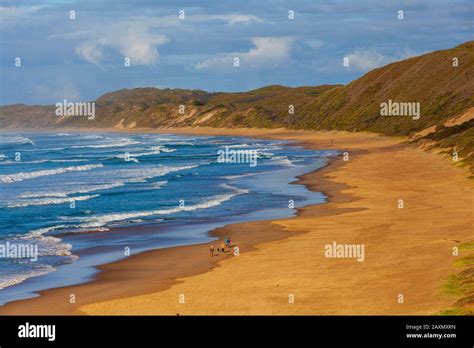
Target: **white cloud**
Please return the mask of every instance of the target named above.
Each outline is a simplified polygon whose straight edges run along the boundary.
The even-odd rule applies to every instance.
[[[233,14],[224,14],[222,15],[209,15],[195,16],[196,21],[222,20],[226,22],[231,25],[241,23],[251,23],[249,22],[263,23],[264,21],[265,20],[259,18],[259,17],[253,15]]]
[[[11,26],[28,26],[36,12],[37,12],[44,8],[44,6],[33,5],[35,6],[26,6],[18,7],[12,6],[8,7],[4,6],[0,6],[0,26],[4,27]]]
[[[111,38],[111,46],[117,48],[124,57],[130,58],[131,64],[148,65],[153,65],[157,63],[159,59],[159,53],[156,46],[168,42],[168,39],[164,35],[152,34],[145,28],[141,29],[135,30],[127,30],[127,32],[120,36],[114,35]]]
[[[195,14],[191,15],[185,12],[185,19],[179,19],[178,14],[170,16],[166,16],[150,18],[151,17],[143,18],[141,20],[147,21],[151,19],[157,27],[172,27],[176,26],[189,24],[204,23],[212,21],[221,21],[225,22],[230,25],[242,23],[249,23],[253,22],[258,23],[263,23],[264,20],[254,15],[240,14],[209,14],[203,15]]]
[[[157,25],[151,21],[141,21],[138,17],[130,20],[113,23],[105,23],[93,25],[84,30],[65,34],[61,34],[51,35],[50,38],[58,39],[59,38],[78,41],[75,50],[76,54],[88,62],[98,65],[106,61],[109,55],[115,53],[119,53],[122,59],[128,56],[131,65],[154,65],[158,63],[159,59],[159,52],[157,46],[161,45],[168,42],[167,36],[155,33],[155,30]],[[111,59],[116,61],[116,57]]]
[[[394,54],[390,56],[384,55],[376,51],[371,49],[366,50],[356,50],[346,56],[349,58],[349,67],[354,70],[363,72],[371,70],[388,64],[394,62],[410,58],[424,53],[418,52],[409,49],[399,50]]]
[[[291,49],[294,39],[290,37],[256,37],[251,39],[255,47],[250,49],[246,52],[239,52],[225,53],[198,63],[195,67],[198,69],[229,69],[233,68],[234,58],[239,58],[240,62],[240,67],[246,68],[247,67],[255,68],[268,67],[274,67],[282,64],[289,60]]]
[[[77,54],[84,59],[89,62],[97,65],[102,61],[103,57],[103,52],[101,48],[100,48],[95,44],[91,42],[84,42],[77,46],[75,50],[76,54]]]
[[[10,7],[0,6],[0,16],[2,16],[2,20],[9,18],[9,19],[18,18],[23,18],[23,17],[40,10],[44,7],[43,6],[39,6],[34,6],[16,7],[12,6]]]
[[[117,20],[112,23],[108,22],[95,23],[84,29],[69,33],[53,34],[48,38],[57,39],[65,39],[77,41],[75,53],[83,59],[93,64],[100,65],[108,60],[118,61],[110,56],[114,53],[120,53],[122,59],[126,57],[130,58],[131,65],[154,65],[158,63],[160,56],[157,46],[168,42],[167,36],[155,33],[166,28],[195,23],[208,22],[214,20],[223,21],[230,25],[254,22],[260,23],[264,21],[255,15],[237,14],[199,15],[186,15],[185,19],[180,20],[178,14],[174,16],[151,17],[147,16],[136,16],[121,20]]]
[[[367,72],[376,68],[384,66],[390,63],[402,60],[422,54],[422,53],[413,51],[408,49],[396,52],[389,56],[381,53],[373,49],[357,49],[339,59],[328,62],[323,62],[313,61],[312,64],[316,71],[325,73],[332,72],[339,72],[343,70],[346,70],[354,72]],[[343,58],[348,58],[349,67],[344,67],[343,64]]]
[[[361,71],[368,71],[381,66],[388,64],[391,60],[378,52],[374,50],[356,50],[346,56],[349,62],[349,67],[354,70]]]

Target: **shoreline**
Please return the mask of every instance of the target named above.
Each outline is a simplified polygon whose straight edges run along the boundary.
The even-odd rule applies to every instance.
[[[175,283],[174,279],[184,276],[190,276],[201,273],[218,266],[218,262],[231,256],[231,252],[216,256],[208,262],[209,254],[209,247],[212,243],[217,249],[217,241],[213,242],[185,245],[145,251],[108,263],[96,266],[97,274],[90,280],[79,284],[42,290],[38,292],[39,297],[34,297],[12,301],[0,306],[0,315],[21,315],[32,314],[47,315],[51,313],[42,301],[55,301],[67,292],[76,293],[76,287],[81,293],[83,286],[92,285],[105,286],[114,277],[113,273],[120,272],[123,268],[127,268],[125,272],[129,273],[139,271],[136,267],[144,262],[164,260],[166,264],[170,264],[172,259],[174,265],[185,257],[191,256],[198,264],[191,268],[180,265],[174,270],[166,271],[161,267],[154,272],[160,277],[158,281],[159,285],[150,287],[150,290],[157,291],[168,288]],[[289,236],[287,232],[273,228],[261,228],[272,222],[270,220],[260,220],[256,221],[233,223],[208,231],[208,237],[216,237],[223,241],[228,235],[232,241],[241,240],[239,247],[241,253],[252,249],[259,243],[274,241]],[[330,194],[320,191],[314,186],[310,188],[302,182],[310,175],[319,180],[323,179],[325,172],[335,168],[340,164],[335,157],[331,157],[325,166],[316,170],[297,177],[288,185],[304,185],[311,191],[322,192],[327,198],[326,202],[314,206],[327,204],[331,200],[339,196],[338,192],[330,192]],[[123,283],[122,288],[119,292],[113,291],[97,298],[102,300],[120,298],[122,292],[139,295],[146,293],[142,288],[138,291],[134,291],[130,288],[123,289]],[[51,314],[56,315],[80,314],[77,309],[85,303],[81,301],[73,305],[61,306],[60,311]],[[250,229],[252,233],[244,239],[235,237],[241,227]],[[294,216],[298,216],[305,207],[300,208],[294,208],[295,212]],[[111,132],[108,128],[98,131],[98,133]],[[35,301],[42,302],[37,305],[29,303]],[[328,190],[333,191],[332,185],[328,185]],[[295,145],[311,147],[303,143]],[[259,229],[267,231],[267,233],[259,233]],[[44,132],[53,132],[56,130],[48,130]],[[147,133],[141,131],[132,133]],[[205,258],[198,257],[202,254]],[[136,281],[143,281],[141,278]],[[175,134],[185,134],[180,132]]]
[[[364,212],[369,208],[359,204],[362,198],[352,192],[355,183],[334,180],[334,175],[342,170],[347,171],[345,164],[340,158],[332,161],[325,167],[297,178],[292,184],[302,184],[312,191],[316,190],[322,192],[327,198],[327,203],[312,205],[297,209],[297,216],[276,220],[238,223],[214,230],[209,234],[219,237],[230,236],[238,245],[242,254],[238,257],[232,257],[228,254],[210,258],[209,253],[209,243],[147,251],[122,260],[97,267],[100,272],[93,281],[79,285],[41,291],[41,297],[11,302],[0,308],[0,314],[18,315],[27,314],[181,314],[182,310],[179,304],[160,303],[164,308],[156,309],[151,312],[145,311],[143,306],[133,306],[129,303],[144,301],[149,305],[149,300],[160,294],[165,296],[188,281],[192,281],[228,267],[229,262],[234,264],[245,257],[247,261],[250,254],[258,253],[264,246],[275,246],[298,236],[304,236],[309,233],[305,227],[298,225],[298,220],[331,219],[350,214]],[[320,149],[339,149],[350,148],[351,162],[368,154],[396,151],[401,152],[411,147],[401,144],[399,140],[366,133],[290,131],[280,129],[270,130],[192,129],[124,130],[131,133],[139,132],[208,135],[228,135],[258,137],[269,139],[294,140],[301,146]],[[186,310],[190,310],[189,314],[212,314],[269,313],[264,307],[241,311],[233,309],[227,311],[207,309],[186,305]],[[283,305],[285,310],[269,311],[273,314],[314,314],[314,309],[308,312],[308,308],[294,312],[296,306],[290,307]],[[342,311],[333,308],[322,312],[322,314],[346,314],[352,312]],[[449,300],[430,299],[439,302],[438,307],[442,308],[448,306]],[[72,292],[76,295],[76,304],[69,304],[69,296]],[[414,313],[430,314],[431,312],[417,308]],[[383,307],[384,313],[396,314],[391,306],[388,310]],[[65,131],[65,129],[53,129],[52,131]],[[88,132],[88,130],[76,130],[76,132]],[[55,313],[50,312],[50,308],[55,308]],[[107,130],[95,130],[102,133]],[[107,131],[120,132],[114,129]]]

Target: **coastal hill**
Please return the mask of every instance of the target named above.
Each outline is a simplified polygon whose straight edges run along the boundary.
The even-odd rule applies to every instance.
[[[29,106],[21,104],[0,106],[0,129],[31,128],[37,129],[52,128],[112,128],[121,129],[200,126],[221,127],[248,127],[271,128],[283,127],[291,129],[367,131],[391,135],[408,136],[429,146],[436,146],[451,151],[455,149],[459,155],[472,165],[474,145],[474,40],[450,49],[437,51],[390,64],[372,71],[346,85],[329,85],[293,88],[275,85],[240,93],[210,93],[198,90],[143,88],[125,89],[105,94],[96,100],[96,119],[90,120],[85,117],[56,117],[54,106]],[[381,116],[381,104],[390,102],[420,103],[420,119],[407,116]]]

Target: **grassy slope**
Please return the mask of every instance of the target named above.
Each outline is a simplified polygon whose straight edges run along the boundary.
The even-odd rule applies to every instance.
[[[407,135],[439,123],[448,118],[459,114],[474,104],[474,42],[470,42],[448,50],[438,51],[391,64],[374,70],[345,86],[328,92],[308,106],[303,112],[304,116],[300,124],[305,127],[312,128],[358,130],[367,130],[392,135]],[[394,101],[409,102],[419,102],[421,106],[421,120],[413,120],[408,117],[386,117],[380,116],[380,103],[390,100]],[[452,67],[452,57],[457,57],[459,61],[459,67]]]

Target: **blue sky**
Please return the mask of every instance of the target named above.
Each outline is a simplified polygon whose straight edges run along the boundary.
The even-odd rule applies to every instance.
[[[473,39],[474,0],[387,1],[373,0],[349,1],[230,0],[146,1],[105,0],[69,1],[0,1],[0,103],[51,104],[66,99],[72,101],[92,100],[107,92],[125,88],[143,87],[203,89],[209,91],[244,91],[274,84],[293,86],[346,83],[374,68],[401,59],[435,50],[448,48]],[[343,57],[349,58],[349,67],[343,67]],[[21,67],[15,67],[16,57],[21,58]],[[130,58],[130,67],[124,66],[124,58]],[[70,10],[75,10],[76,19],[70,19]],[[404,19],[398,19],[398,10],[403,10]],[[294,19],[289,19],[289,10],[294,11]],[[234,58],[239,58],[239,67],[234,66]],[[180,11],[184,11],[184,19],[179,18]]]

